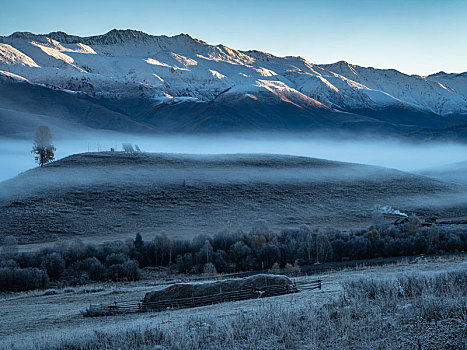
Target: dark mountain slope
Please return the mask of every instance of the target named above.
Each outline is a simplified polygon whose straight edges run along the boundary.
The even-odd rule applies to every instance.
[[[31,134],[39,124],[45,124],[67,130],[86,129],[113,130],[111,131],[148,133],[158,131],[149,125],[144,125],[121,113],[116,112],[99,104],[97,100],[82,94],[65,92],[26,82],[21,82],[8,78],[1,78],[0,83],[0,116],[2,123],[0,134],[9,136],[13,134],[26,133]]]

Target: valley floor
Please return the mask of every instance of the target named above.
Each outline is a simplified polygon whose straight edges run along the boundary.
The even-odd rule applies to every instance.
[[[118,315],[102,317],[84,318],[81,313],[92,303],[111,303],[117,301],[137,301],[142,299],[145,293],[162,287],[169,282],[157,281],[144,281],[129,283],[117,283],[96,285],[60,290],[3,294],[0,300],[0,311],[2,315],[2,321],[0,325],[0,348],[8,349],[45,348],[62,344],[79,343],[94,336],[96,331],[110,334],[148,327],[176,327],[189,324],[195,324],[202,328],[203,319],[208,323],[212,320],[229,322],[233,319],[241,317],[252,317],[265,312],[274,307],[299,309],[314,306],[326,306],[335,298],[343,294],[342,284],[351,279],[363,277],[371,279],[389,279],[408,273],[433,273],[467,269],[467,259],[464,255],[454,257],[427,257],[414,262],[407,261],[392,265],[364,267],[325,272],[320,275],[297,277],[297,281],[315,280],[319,277],[322,281],[322,290],[308,291],[275,297],[232,302],[196,308],[150,313]],[[464,326],[464,333],[467,326],[464,319]],[[459,347],[449,347],[454,350]]]

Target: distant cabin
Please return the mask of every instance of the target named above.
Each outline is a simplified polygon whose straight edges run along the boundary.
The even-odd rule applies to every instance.
[[[133,148],[133,145],[129,143],[123,143],[122,146],[124,150],[124,152],[131,153],[141,152],[140,148],[136,143]]]
[[[408,221],[408,217],[401,217],[397,219],[396,219],[394,223],[394,225],[400,225],[406,223]]]
[[[124,152],[131,153],[135,153],[135,151],[132,145],[128,143],[123,143],[122,146],[124,150]]]

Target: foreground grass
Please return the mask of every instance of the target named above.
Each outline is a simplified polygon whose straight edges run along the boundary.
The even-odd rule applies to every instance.
[[[167,325],[147,324],[117,331],[98,332],[94,331],[79,335],[65,335],[53,340],[39,340],[26,344],[13,344],[12,348],[61,349],[194,349],[348,349],[464,349],[467,342],[467,271],[463,269],[440,273],[414,273],[384,279],[363,277],[346,280],[343,284],[343,293],[325,305],[316,305],[312,303],[279,304],[280,297],[266,306],[252,307],[251,311],[225,318],[214,319],[207,314],[204,318],[194,317],[183,323]]]

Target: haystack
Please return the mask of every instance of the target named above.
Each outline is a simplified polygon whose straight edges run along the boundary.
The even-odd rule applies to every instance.
[[[223,301],[225,299],[232,300],[252,298],[270,292],[275,291],[271,295],[283,294],[294,291],[293,282],[286,276],[260,274],[240,279],[233,279],[211,282],[174,284],[162,290],[146,293],[143,302],[143,307],[156,308],[163,308],[170,305],[187,306],[194,306]],[[283,293],[278,292],[283,290]]]

